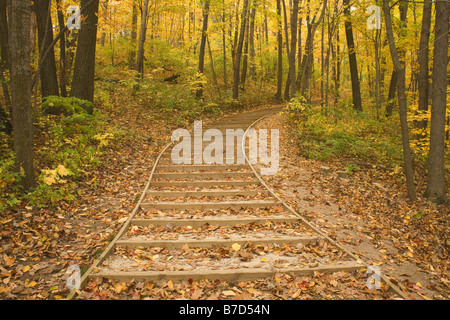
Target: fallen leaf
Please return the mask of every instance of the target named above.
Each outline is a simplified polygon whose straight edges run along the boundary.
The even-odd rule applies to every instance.
[[[4,258],[5,264],[7,267],[11,267],[14,263],[15,262],[15,258],[13,257],[9,257],[6,255],[4,255]]]
[[[241,249],[241,245],[237,243],[236,243],[232,245],[232,249],[235,251],[239,251]]]
[[[126,290],[126,286],[123,283],[119,283],[115,285],[114,289],[117,294],[120,294],[125,288]]]

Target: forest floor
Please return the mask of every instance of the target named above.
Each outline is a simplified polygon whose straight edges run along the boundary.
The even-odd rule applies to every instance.
[[[349,250],[357,254],[367,263],[379,266],[381,270],[410,291],[412,296],[428,299],[450,299],[450,287],[448,250],[450,243],[445,208],[432,205],[421,199],[412,205],[405,200],[402,184],[386,170],[368,164],[364,169],[350,175],[341,174],[346,162],[321,162],[300,158],[295,149],[295,140],[291,136],[288,126],[279,115],[268,119],[261,125],[280,129],[281,149],[280,174],[267,180],[276,191],[310,221]],[[91,180],[79,184],[81,195],[73,203],[63,203],[55,208],[37,208],[26,206],[18,206],[0,216],[0,299],[64,299],[69,291],[66,284],[68,267],[78,265],[84,272],[106,247],[132,211],[146,184],[155,159],[169,139],[173,129],[161,120],[146,121],[145,113],[138,120],[129,109],[127,113],[111,115],[111,124],[128,129],[130,135],[109,148],[101,160],[101,165],[92,173]],[[295,277],[286,276],[265,281],[231,284],[227,283],[186,281],[180,284],[170,282],[129,284],[103,280],[91,281],[79,297],[89,299],[385,299],[391,297],[383,290],[368,290],[362,273],[356,274],[339,273],[332,275],[317,274],[307,277]]]

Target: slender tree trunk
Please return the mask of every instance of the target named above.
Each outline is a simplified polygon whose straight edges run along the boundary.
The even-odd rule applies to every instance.
[[[51,11],[50,0],[35,0],[35,7],[38,35],[38,44],[41,61],[42,60],[42,56],[53,41],[53,27],[51,17]],[[42,97],[52,96],[58,96],[59,92],[54,51],[52,47],[49,55],[45,60],[42,65],[40,74]]]
[[[302,69],[302,53],[303,55],[302,48],[302,24],[303,20],[301,17],[299,21],[298,34],[298,42],[297,67],[298,71],[297,69],[296,89],[297,91],[300,90],[300,81],[302,74],[303,70]]]
[[[385,113],[386,117],[391,117],[393,113],[393,109],[395,105],[395,100],[397,89],[398,73],[395,69],[392,73],[390,83],[388,95],[388,99]]]
[[[419,111],[424,112],[428,112],[429,100],[429,43],[431,23],[432,4],[432,0],[425,0],[423,7],[423,15],[419,47],[418,58],[419,67],[418,84],[418,90],[419,96],[418,107]],[[417,123],[417,127],[420,129],[425,129],[427,126],[427,120],[422,120]],[[425,136],[424,134],[420,134],[418,138],[422,140]]]
[[[406,179],[406,183],[408,198],[412,201],[416,201],[416,195],[414,177],[413,162],[411,152],[409,137],[409,131],[407,117],[407,106],[405,69],[400,60],[396,46],[393,32],[389,0],[383,0],[383,8],[385,15],[386,32],[388,37],[389,46],[395,69],[398,74],[397,89],[399,105],[399,111],[401,126],[402,138],[403,146],[404,168]]]
[[[2,84],[3,93],[6,104],[4,108],[0,105],[0,130],[8,134],[12,134],[12,124],[8,116],[7,111],[11,114],[12,113],[10,97],[6,80],[4,76],[4,69],[9,69],[9,53],[8,34],[7,11],[7,5],[6,0],[0,0],[0,48],[1,52],[0,71],[0,81]]]
[[[1,59],[1,63],[7,68],[9,68],[9,54],[8,33],[7,10],[7,0],[0,0],[0,41]]]
[[[82,20],[81,28],[79,32],[77,50],[75,60],[74,71],[72,85],[71,96],[94,102],[94,87],[95,65],[95,57],[97,37],[98,10],[99,6],[99,0],[95,0],[85,12],[84,17]],[[88,0],[81,0],[81,7],[83,7],[90,2]]]
[[[296,84],[296,61],[297,39],[298,18],[299,10],[299,0],[293,0],[293,6],[291,16],[291,42],[289,62],[289,72],[290,84],[291,88],[290,89],[290,93],[291,97],[295,97],[297,87]]]
[[[67,97],[67,90],[66,86],[67,82],[66,71],[66,38],[64,33],[60,39],[60,58],[59,81],[59,85],[62,98],[63,97]],[[57,12],[59,29],[60,33],[65,27],[65,21],[64,14],[62,10],[60,0],[57,0],[57,5],[58,7]]]
[[[136,63],[136,70],[137,74],[136,77],[138,81],[143,77],[144,69],[144,47],[146,35],[147,28],[148,6],[149,0],[144,0],[141,18],[141,24],[139,38],[139,42]]]
[[[238,44],[236,52],[235,63],[234,67],[233,88],[233,99],[238,99],[239,95],[240,77],[240,66],[244,43],[245,33],[248,17],[249,0],[244,0],[244,3],[241,20],[241,27]]]
[[[240,81],[242,86],[245,84],[247,76],[248,64],[249,43],[249,23],[246,24],[245,34],[243,58],[242,68],[241,75],[241,81]],[[251,8],[249,8],[249,15],[251,15]]]
[[[336,50],[335,59],[336,59],[334,64],[335,66],[335,75],[334,84],[335,82],[334,92],[335,96],[334,97],[335,99],[334,103],[337,107],[340,96],[340,88],[341,68],[341,64],[340,43],[340,29],[338,26],[336,29]]]
[[[392,116],[396,100],[395,100],[399,78],[398,71],[394,68],[391,79],[388,96],[388,100],[386,108],[386,116],[388,117]],[[402,22],[404,27],[406,23],[407,15],[407,7],[404,2],[401,2],[399,7],[400,13],[400,19]],[[405,56],[404,50],[398,49],[398,56],[402,65],[404,62],[404,54]]]
[[[203,19],[203,24],[201,38],[200,50],[199,57],[199,66],[198,70],[201,75],[203,75],[204,71],[205,50],[206,46],[207,36],[208,25],[209,13],[210,0],[205,0],[204,4]],[[196,97],[200,99],[203,95],[203,87],[201,83],[196,93]]]
[[[133,1],[132,13],[132,17],[131,38],[131,48],[129,54],[129,69],[134,69],[136,65],[136,51],[137,33],[138,13],[138,6],[136,2],[137,1]]]
[[[308,14],[306,19],[307,23],[307,36],[305,44],[305,53],[302,62],[301,73],[297,81],[299,82],[302,96],[305,96],[307,91],[309,87],[309,81],[311,73],[310,67],[311,65],[310,59],[312,59],[312,52],[313,40],[310,38],[313,37],[312,30],[313,27],[310,20],[310,14],[308,6]],[[307,5],[309,6],[309,1]]]
[[[249,76],[254,80],[256,76],[256,66],[255,57],[256,59],[255,44],[254,40],[255,32],[255,21],[256,15],[257,1],[253,0],[253,6],[250,17],[249,44]]]
[[[209,36],[207,36],[207,43],[209,56],[211,65],[211,69],[213,77],[213,82],[219,96],[220,98],[221,96],[221,94],[220,89],[218,83],[217,76],[215,71],[213,54],[212,53],[211,45],[209,40]]]
[[[9,28],[11,75],[11,94],[13,111],[14,147],[16,157],[17,169],[24,175],[22,182],[25,191],[29,191],[36,185],[34,165],[33,138],[33,121],[31,97],[31,60],[30,55],[31,51],[30,42],[30,2],[27,0],[15,0],[11,2],[8,13],[9,17]]]
[[[238,1],[235,4],[235,21],[234,32],[233,45],[232,52],[233,70],[234,70],[236,62],[236,55],[239,39],[239,25],[240,23],[239,16],[240,0],[236,0]]]
[[[278,49],[277,47],[278,52],[277,75],[277,91],[275,95],[275,96],[277,100],[281,100],[282,96],[283,76],[283,38],[282,34],[283,30],[282,24],[281,1],[282,0],[277,0],[277,14],[278,20],[277,22],[278,26],[277,43]]]
[[[223,59],[223,72],[224,90],[226,91],[228,87],[227,70],[227,60],[226,39],[226,17],[225,4],[225,0],[223,0],[222,3],[223,8],[222,9],[222,20],[223,24],[222,33],[222,39]]]
[[[447,99],[447,69],[449,58],[448,59],[449,35],[449,21],[450,7],[448,2],[442,1],[436,1],[436,18],[434,48],[433,62],[434,64],[432,78],[432,110],[431,114],[430,133],[430,143],[429,164],[427,190],[426,192],[429,199],[439,204],[443,204],[447,201],[446,197],[445,174],[445,130]]]
[[[288,60],[288,64],[290,60],[290,56],[289,35],[289,28],[288,21],[287,17],[288,17],[285,0],[282,0],[283,10],[284,15],[285,35],[286,51]],[[290,98],[290,87],[291,89],[290,82],[291,78],[290,77],[290,73],[288,72],[284,94],[284,99],[288,101]]]
[[[267,44],[269,41],[269,34],[268,21],[267,6],[268,5],[264,4],[264,27],[265,43]]]
[[[362,111],[363,110],[362,106],[360,84],[360,80],[358,74],[358,68],[354,41],[352,24],[350,20],[351,15],[350,12],[350,0],[344,0],[344,12],[346,16],[345,27],[349,58],[352,87],[353,104],[353,108],[358,111]]]
[[[379,41],[381,33],[381,30],[376,30],[375,41],[374,45],[375,53],[375,66],[376,70],[375,89],[376,105],[377,115],[377,119],[379,119],[380,115],[379,115],[381,107],[380,90],[380,73],[381,75],[380,66]]]
[[[321,77],[320,81],[321,89],[321,108],[325,110],[325,102],[324,81],[325,75],[324,68],[325,70],[324,55],[325,46],[324,48],[325,27],[325,21],[322,22],[321,35]]]
[[[302,65],[302,72],[301,77],[298,81],[301,85],[301,93],[303,97],[307,97],[308,104],[310,103],[311,97],[310,91],[311,81],[311,77],[313,72],[314,62],[314,49],[314,36],[317,28],[323,20],[325,15],[325,11],[327,7],[327,1],[325,0],[322,6],[322,9],[319,17],[316,22],[316,14],[311,21],[310,16],[309,7],[307,9],[307,19],[306,17],[308,32],[305,48],[305,54],[303,58]],[[309,0],[307,5],[309,6]]]

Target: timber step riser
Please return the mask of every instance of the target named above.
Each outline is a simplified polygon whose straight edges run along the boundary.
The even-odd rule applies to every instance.
[[[242,269],[220,270],[186,271],[160,272],[155,271],[141,272],[103,272],[91,274],[89,278],[94,279],[99,277],[114,280],[127,282],[134,281],[140,282],[141,281],[152,282],[150,281],[170,280],[173,282],[179,282],[191,279],[195,281],[207,280],[212,281],[218,280],[232,283],[262,280],[271,278],[277,273],[283,273],[296,276],[301,276],[312,275],[316,272],[325,273],[332,273],[340,271],[345,271],[349,272],[359,270],[365,266],[354,263],[346,263],[341,265],[328,265],[311,268],[293,268],[266,270],[268,269]]]

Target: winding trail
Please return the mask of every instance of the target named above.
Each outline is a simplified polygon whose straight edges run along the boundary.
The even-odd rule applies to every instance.
[[[247,159],[246,164],[222,165],[174,165],[171,160],[171,149],[174,144],[169,144],[159,156],[154,166],[148,183],[134,210],[112,242],[81,279],[81,287],[85,286],[89,279],[102,278],[124,281],[146,281],[169,280],[173,281],[194,280],[249,281],[272,277],[279,272],[293,275],[307,275],[319,272],[351,271],[366,268],[365,264],[305,220],[271,190]],[[281,106],[229,116],[204,128],[203,132],[210,128],[218,129],[225,135],[226,129],[249,129],[261,119],[281,111]],[[396,293],[405,298],[399,289],[388,283]],[[246,145],[235,147],[235,156],[239,148],[249,149]],[[76,294],[74,289],[67,298],[72,299]]]

